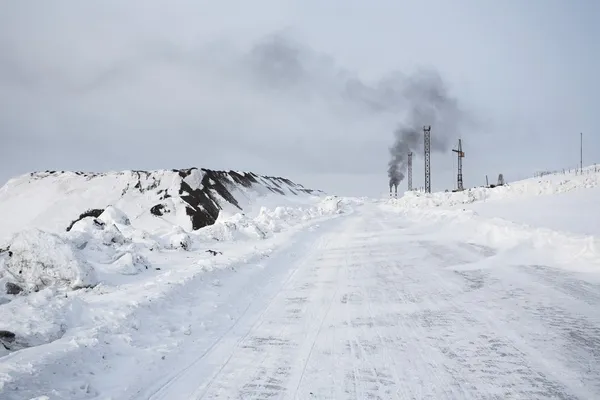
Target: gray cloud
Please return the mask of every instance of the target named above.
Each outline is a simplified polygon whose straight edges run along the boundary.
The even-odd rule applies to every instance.
[[[24,0],[0,4],[0,183],[12,175],[38,169],[170,168],[190,165],[251,170],[271,174],[346,176],[353,174],[380,176],[386,190],[390,142],[395,140],[392,132],[423,125],[410,115],[415,103],[421,104],[428,91],[408,94],[412,80],[437,79],[471,113],[456,120],[437,110],[431,121],[433,146],[448,150],[458,136],[466,137],[465,185],[506,170],[530,172],[533,167],[558,168],[578,159],[578,131],[588,132],[584,158],[592,162],[600,147],[594,128],[600,123],[594,108],[600,91],[594,75],[600,65],[595,38],[594,4],[540,7],[511,0],[500,4],[451,3],[440,0],[412,4],[343,2],[261,0],[257,2],[175,0],[168,5],[154,0],[57,1],[39,2]],[[434,156],[434,189],[453,185],[452,154],[443,150]],[[415,140],[416,152],[420,153],[421,140]],[[486,124],[473,124],[473,115]],[[421,169],[418,153],[414,170]],[[332,190],[338,183],[331,177]]]
[[[388,113],[399,116],[398,127],[394,132],[394,143],[390,150],[391,159],[388,164],[388,175],[391,185],[398,185],[404,178],[408,152],[422,153],[423,142],[422,127],[426,125],[433,125],[432,151],[443,152],[447,151],[451,142],[458,138],[460,127],[473,120],[464,110],[459,109],[458,101],[448,93],[447,86],[438,72],[431,69],[421,69],[411,74],[404,74],[398,71],[390,73],[372,83],[365,82],[355,77],[353,73],[335,65],[331,56],[321,54],[282,35],[272,35],[255,45],[249,54],[249,64],[257,83],[264,88],[270,88],[280,91],[298,92],[329,99],[334,103],[338,100],[347,103],[348,107],[354,108],[373,115]]]
[[[324,99],[334,105],[342,103],[354,110],[359,109],[366,113],[374,114],[383,113],[396,113],[406,106],[406,97],[407,81],[416,77],[409,77],[397,71],[393,71],[371,82],[361,80],[354,71],[336,64],[333,56],[315,50],[294,40],[290,37],[278,32],[267,36],[254,45],[245,58],[256,83],[263,88],[271,89],[308,98]]]

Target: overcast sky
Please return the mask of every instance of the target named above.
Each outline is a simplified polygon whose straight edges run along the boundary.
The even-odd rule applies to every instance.
[[[457,134],[432,125],[432,135],[445,136],[453,145],[460,134],[464,142],[465,186],[484,184],[486,174],[495,180],[501,171],[509,181],[531,175],[535,170],[574,167],[579,161],[579,131],[584,133],[584,165],[600,161],[600,111],[600,2],[592,0],[468,0],[388,1],[330,0],[264,1],[134,0],[46,1],[10,0],[0,3],[0,184],[13,176],[35,170],[111,170],[198,167],[255,171],[262,174],[286,176],[305,184],[341,194],[378,195],[388,187],[387,164],[394,131],[405,117],[406,101],[395,101],[399,84],[424,70],[434,71],[466,117]],[[452,188],[455,160],[450,150],[432,155],[432,183],[435,190]],[[423,185],[423,167],[420,153],[415,161],[414,186]]]

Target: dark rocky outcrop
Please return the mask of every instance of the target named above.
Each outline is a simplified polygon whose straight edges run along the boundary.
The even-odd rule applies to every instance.
[[[68,233],[72,228],[74,224],[83,219],[89,217],[98,218],[104,211],[104,209],[88,209],[88,210],[82,213],[77,219],[73,220],[70,224],[66,229]],[[100,223],[100,221],[95,221],[96,223]]]
[[[12,295],[16,295],[22,292],[23,290],[20,286],[11,282],[6,282],[5,287],[6,294]]]
[[[187,202],[186,213],[191,219],[193,229],[196,230],[215,223],[221,209],[218,199],[220,197],[241,210],[242,210],[238,202],[228,189],[226,185],[228,173],[222,171],[202,170],[204,174],[201,184],[203,187],[194,189],[189,186],[185,181],[182,181],[179,193],[181,199]],[[252,185],[250,180],[236,173],[235,181],[243,185],[248,187]],[[179,175],[184,179],[191,174],[192,169],[187,170],[179,170]]]
[[[190,216],[194,230],[196,230],[215,223],[221,209],[218,199],[220,197],[241,210],[239,203],[228,189],[232,186],[231,181],[246,188],[251,188],[255,185],[264,185],[274,193],[285,195],[284,186],[288,189],[291,195],[298,195],[298,192],[309,194],[317,192],[307,189],[285,178],[268,176],[259,176],[253,173],[241,173],[233,171],[217,171],[205,169],[200,169],[204,173],[200,188],[192,189],[184,180],[178,193],[188,205],[185,212]],[[184,179],[192,173],[196,168],[174,170]]]
[[[166,208],[164,204],[158,204],[150,208],[150,210],[151,214],[157,216],[161,216],[165,214],[170,212],[171,211],[167,208]]]
[[[8,331],[4,330],[0,330],[0,342],[6,350],[10,350],[10,347],[7,345],[15,342],[16,336],[13,332]]]

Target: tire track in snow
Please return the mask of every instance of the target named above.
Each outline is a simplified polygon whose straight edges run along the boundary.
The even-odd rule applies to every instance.
[[[230,396],[261,399],[290,395],[295,389],[292,382],[296,382],[297,388],[301,372],[297,367],[300,360],[309,361],[312,347],[311,336],[317,337],[321,334],[319,330],[326,318],[326,307],[322,306],[323,302],[333,302],[336,294],[331,295],[330,287],[337,282],[336,275],[337,269],[321,265],[321,258],[316,255],[336,250],[330,248],[328,243],[332,238],[328,235],[321,240],[321,244],[302,257],[293,277],[277,295],[275,300],[261,318],[261,322],[251,329],[251,335],[236,348],[231,351],[236,354],[226,367],[217,374],[218,383],[205,392],[205,398],[219,398]],[[261,350],[266,352],[260,359],[252,350],[251,340],[255,338],[269,336],[274,329],[278,332],[269,337],[285,345],[277,346],[266,343]],[[308,331],[297,335],[308,325]],[[314,317],[307,321],[305,315]]]
[[[331,314],[335,304],[341,300],[338,295],[340,286],[345,282],[344,274],[344,270],[341,266],[347,263],[348,254],[345,250],[344,239],[337,236],[329,249],[323,249],[328,250],[328,257],[322,257],[326,262],[321,268],[331,270],[335,270],[335,289],[332,294],[326,296],[321,300],[326,300],[326,306],[318,319],[320,321],[317,330],[309,329],[307,338],[304,342],[304,352],[299,359],[303,360],[299,379],[297,379],[293,398],[322,398],[325,391],[331,396],[331,387],[324,389],[317,385],[314,375],[309,379],[304,378],[307,374],[322,370],[321,366],[309,368],[310,363],[313,359],[313,356],[318,352],[320,357],[327,353],[319,348],[325,346],[330,331],[335,335],[337,331],[335,324],[335,320],[330,322],[329,329],[324,331],[325,322]],[[356,229],[357,222],[355,221],[351,224],[346,224],[344,231],[347,232]],[[309,380],[311,387],[307,389],[303,387],[304,380]],[[335,357],[335,344],[333,347],[333,354],[329,354],[329,358]],[[328,372],[335,377],[335,373]],[[297,394],[302,391],[301,397]],[[316,362],[320,363],[322,357]],[[331,378],[335,381],[338,378]],[[332,247],[336,245],[339,247]]]
[[[252,296],[251,300],[233,324],[204,349],[200,355],[194,358],[183,367],[159,382],[154,383],[144,390],[138,392],[132,399],[162,399],[179,398],[182,393],[188,392],[197,397],[208,382],[197,383],[199,376],[209,375],[221,366],[214,365],[214,360],[222,359],[222,353],[228,349],[235,348],[245,336],[260,320],[285,286],[290,282],[300,266],[296,265],[296,269],[292,269],[288,266],[280,270],[284,271],[289,270],[288,274],[275,290],[271,290],[267,303],[265,304],[265,294],[258,292]],[[316,236],[310,232],[304,232],[293,247],[298,251],[308,250],[308,254],[315,253],[320,246],[310,246],[315,239],[322,240],[322,236]],[[279,268],[276,263],[286,259],[289,250],[283,249],[274,254],[268,262],[271,268]],[[329,229],[340,221],[331,220],[324,223]],[[267,288],[278,284],[274,282],[267,284]],[[277,277],[277,271],[272,274]],[[325,230],[325,234],[330,230]]]
[[[482,334],[484,346],[473,343],[460,350],[461,359],[470,361],[474,359],[473,348],[480,347],[496,356],[488,360],[480,371],[485,371],[495,367],[504,374],[512,369],[510,388],[508,394],[520,393],[532,398],[579,398],[587,398],[587,394],[581,390],[580,382],[582,371],[577,369],[577,365],[567,364],[556,355],[555,346],[559,343],[555,332],[550,331],[555,338],[552,344],[539,338],[539,323],[527,315],[531,315],[529,302],[539,303],[533,309],[538,311],[541,304],[549,305],[554,301],[552,296],[543,295],[545,290],[555,291],[552,287],[543,288],[520,275],[512,268],[503,268],[504,266],[494,270],[494,279],[488,283],[487,290],[479,294],[479,306],[468,307],[469,312],[477,320],[493,328]],[[512,358],[514,363],[507,365],[496,361],[508,358]],[[488,380],[502,381],[499,375],[492,375]],[[489,311],[483,307],[494,310],[493,319]],[[568,356],[573,356],[575,349],[571,349]],[[560,322],[552,329],[565,325]],[[513,285],[507,292],[507,284]],[[502,332],[504,337],[498,336],[497,332]],[[434,255],[440,255],[437,248]],[[508,271],[499,275],[498,271]],[[586,382],[586,386],[591,386],[591,382]],[[519,296],[510,295],[511,291]],[[519,301],[510,303],[510,299]],[[529,326],[537,327],[529,330]],[[540,294],[543,299],[539,301]],[[574,316],[572,311],[569,315]],[[494,381],[490,383],[497,385]]]
[[[208,388],[201,375],[196,398],[207,398],[390,399],[457,399],[554,398],[563,399],[594,398],[600,396],[600,324],[594,285],[588,282],[579,285],[572,275],[497,263],[496,252],[492,249],[437,236],[421,227],[404,226],[405,221],[372,208],[349,218],[337,233],[331,233],[319,247],[295,261],[295,272],[260,311],[253,324],[236,331],[236,335],[246,334],[237,342],[221,344],[223,351],[214,353],[212,359],[220,368],[213,374]],[[187,398],[188,392],[170,392],[173,398]],[[457,271],[448,268],[471,263],[466,270]],[[485,269],[476,268],[485,259]]]
[[[284,390],[282,378],[288,378],[290,366],[284,364],[269,368],[264,368],[266,359],[277,354],[274,358],[278,360],[283,360],[278,347],[273,346],[278,340],[282,343],[289,343],[288,339],[280,339],[285,330],[290,328],[284,323],[276,336],[267,336],[272,341],[264,343],[268,348],[260,362],[256,363],[253,356],[249,358],[253,361],[244,363],[240,372],[240,366],[236,365],[230,374],[245,376],[254,376],[250,380],[237,390],[242,398],[249,395],[256,399],[271,398]],[[230,355],[211,379],[205,389],[194,394],[194,398],[200,399],[205,398],[219,397],[219,390],[213,397],[209,391],[213,383],[223,372],[234,357],[240,357],[240,348],[244,348],[239,344],[246,343],[245,347],[250,349],[258,347],[245,342],[252,336],[262,342],[263,336],[256,334],[267,321],[265,317],[272,308],[276,300],[280,300],[287,288],[294,282],[294,278],[305,265],[311,261],[316,253],[323,245],[325,239],[320,237],[319,242],[296,266],[295,270],[271,299],[267,307],[263,310],[253,326],[247,331],[246,335],[239,340],[231,351]],[[236,379],[235,377],[222,379],[221,389],[228,390],[228,386]],[[261,366],[256,373],[243,374],[243,372],[256,369],[257,365]]]
[[[319,324],[318,330],[314,336],[310,339],[311,345],[307,355],[303,364],[302,371],[298,380],[294,394],[294,397],[296,397],[305,375],[308,363],[309,362],[315,347],[316,341],[320,335],[322,331],[323,326],[331,310],[333,303],[337,297],[339,289],[339,284],[337,284],[330,301],[328,306]],[[339,277],[339,272],[338,275],[336,278]]]
[[[420,342],[438,350],[445,356],[440,358],[430,354],[432,360],[440,360],[452,379],[459,379],[461,369],[456,366],[461,363],[465,367],[479,358],[484,362],[470,373],[478,373],[482,379],[488,383],[489,394],[484,396],[485,388],[470,388],[465,384],[458,384],[457,391],[436,393],[432,398],[486,398],[493,397],[502,398],[507,394],[497,390],[495,394],[492,389],[505,381],[513,391],[527,393],[531,396],[561,395],[567,390],[565,386],[557,385],[538,373],[535,366],[528,365],[528,358],[536,353],[527,354],[520,351],[515,344],[497,335],[504,330],[491,319],[487,313],[481,312],[483,305],[464,304],[469,298],[464,292],[464,285],[441,267],[454,264],[474,261],[472,257],[463,257],[457,252],[436,244],[430,252],[429,259],[425,258],[420,266],[420,270],[413,270],[409,264],[398,268],[395,275],[401,275],[408,268],[411,272],[403,276],[407,280],[398,291],[398,301],[415,300],[418,296],[407,294],[425,284],[424,280],[418,281],[425,276],[429,281],[431,299],[433,303],[419,312],[414,319],[421,322],[427,330],[441,330],[430,336],[424,330]],[[461,326],[468,330],[472,325],[474,332],[481,331],[475,339],[463,346],[452,346],[454,341],[465,335],[455,329]],[[499,372],[512,368],[508,365],[501,365],[498,361],[503,357],[512,357],[516,366],[508,377],[496,376]],[[444,379],[438,368],[426,372],[440,380]],[[409,330],[419,331],[419,323],[409,325]],[[429,243],[419,242],[425,251],[429,250]],[[546,388],[536,392],[534,388],[540,384]],[[437,269],[435,259],[442,261]],[[484,286],[481,280],[475,290]],[[403,394],[410,398],[411,394],[405,390]],[[424,393],[415,393],[416,397],[421,398]],[[446,304],[439,313],[440,303]],[[437,289],[433,294],[430,289]],[[427,303],[421,299],[420,303]]]
[[[361,353],[362,358],[368,364],[371,374],[362,373],[362,379],[373,385],[366,394],[366,398],[392,398],[398,396],[391,387],[397,385],[399,381],[397,373],[397,366],[394,358],[389,356],[389,352],[385,351],[386,344],[384,340],[374,311],[372,305],[371,297],[373,292],[367,284],[371,279],[380,283],[385,281],[379,279],[380,275],[376,273],[374,277],[368,280],[361,276],[365,273],[364,268],[372,268],[372,266],[365,264],[358,265],[348,263],[346,267],[351,266],[357,270],[357,283],[356,287],[360,293],[359,299],[362,299],[362,303],[365,308],[367,319],[366,323],[359,326],[360,335],[356,335],[354,339],[354,343]],[[381,222],[378,218],[373,220],[365,220],[364,223],[368,226],[374,224],[379,227],[382,227]],[[364,250],[370,259],[374,252],[371,247],[363,244]],[[382,360],[372,359],[372,354],[383,355]],[[372,328],[375,335],[370,334],[366,327]],[[384,361],[386,361],[377,366],[377,361]],[[369,336],[376,336],[373,340],[369,340]],[[379,289],[378,285],[374,286]],[[390,364],[392,367],[390,372]]]

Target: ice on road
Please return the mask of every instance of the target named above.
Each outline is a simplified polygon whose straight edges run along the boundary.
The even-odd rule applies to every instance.
[[[274,256],[262,267],[276,278],[264,282],[254,294],[241,292],[223,299],[245,310],[211,341],[184,348],[181,355],[164,364],[162,376],[128,392],[129,399],[501,399],[512,398],[600,399],[600,284],[587,276],[543,265],[502,263],[495,249],[450,239],[432,238],[431,226],[428,230],[374,206],[328,223],[301,237],[285,253]]]

